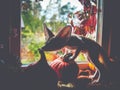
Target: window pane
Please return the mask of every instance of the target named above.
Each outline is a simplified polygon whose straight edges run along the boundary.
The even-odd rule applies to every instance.
[[[21,5],[21,17],[23,21],[22,23],[21,40],[21,62],[24,64],[28,64],[35,61],[39,60],[40,56],[38,50],[38,48],[41,48],[45,43],[45,36],[44,32],[43,23],[45,22],[46,24],[49,28],[54,34],[57,34],[60,29],[67,25],[71,25],[73,29],[73,31],[72,33],[79,35],[85,36],[92,39],[96,41],[98,40],[99,42],[101,37],[98,39],[97,35],[101,36],[101,27],[99,26],[102,26],[102,3],[101,4],[100,0],[47,0],[39,1],[33,0],[22,0]],[[63,56],[66,51],[66,48],[62,48],[62,49],[58,51],[46,52],[45,53],[48,61],[52,61],[59,57],[59,56]],[[87,61],[87,55],[84,53],[80,53],[78,57],[76,59],[77,62],[82,61]],[[67,52],[74,52],[74,50],[67,50]]]

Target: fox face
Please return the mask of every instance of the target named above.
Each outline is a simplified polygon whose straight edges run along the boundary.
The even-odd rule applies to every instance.
[[[58,50],[62,48],[66,45],[66,43],[69,39],[71,37],[72,27],[69,25],[66,26],[60,30],[57,34],[58,35],[54,35],[47,27],[45,23],[44,25],[44,30],[46,42],[44,47],[43,45],[42,49],[45,51],[51,51]]]

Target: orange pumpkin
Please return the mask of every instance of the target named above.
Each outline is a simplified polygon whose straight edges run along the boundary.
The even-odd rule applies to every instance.
[[[59,80],[65,82],[70,82],[76,79],[77,76],[79,71],[79,68],[75,61],[71,61],[70,62],[69,57],[72,56],[72,53],[70,53],[66,54],[62,59],[61,57],[57,59],[52,62],[51,63],[50,65],[57,74]]]

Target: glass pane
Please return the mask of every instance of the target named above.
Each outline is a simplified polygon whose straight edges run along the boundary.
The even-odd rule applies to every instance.
[[[60,29],[67,25],[71,25],[73,29],[73,31],[72,33],[79,35],[85,36],[92,39],[96,41],[98,40],[99,42],[97,43],[100,43],[101,34],[101,30],[100,26],[102,26],[102,3],[101,4],[100,0],[42,0],[44,1],[37,0],[39,1],[33,0],[22,0],[21,5],[21,18],[23,21],[21,25],[22,25],[21,36],[21,60],[22,64],[28,64],[36,61],[39,60],[40,56],[38,50],[38,48],[41,48],[45,43],[45,36],[44,32],[43,23],[45,22],[46,24],[49,28],[54,34],[57,34]],[[65,51],[65,48],[62,48],[62,49],[58,51],[46,52],[45,53],[48,61],[52,61],[59,57],[60,56],[64,55]],[[86,61],[87,61],[87,57],[86,53],[82,53],[82,51],[76,59],[77,62]],[[68,50],[68,52],[71,52],[71,50]],[[100,37],[98,38],[98,33]]]

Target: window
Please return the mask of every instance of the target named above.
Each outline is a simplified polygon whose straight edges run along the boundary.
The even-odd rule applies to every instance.
[[[38,50],[38,48],[42,47],[44,45],[45,41],[45,37],[43,29],[43,23],[45,22],[52,32],[55,34],[57,33],[59,29],[69,24],[72,25],[73,29],[73,33],[80,35],[82,35],[92,39],[96,41],[101,45],[102,29],[103,5],[103,0],[42,0],[44,1],[36,0],[22,0],[21,3],[21,18],[22,22],[21,38],[21,49],[20,53],[21,59],[22,64],[28,64],[33,62],[39,60],[40,56]],[[54,60],[61,55],[62,55],[64,54],[63,50],[59,50],[61,51],[45,52],[48,61],[50,61]],[[77,58],[76,59],[77,62],[86,61],[86,54],[81,52]]]

